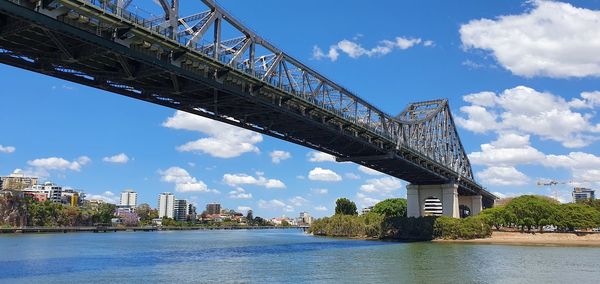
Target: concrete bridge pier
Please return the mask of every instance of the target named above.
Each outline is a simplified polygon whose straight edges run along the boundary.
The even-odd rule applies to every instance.
[[[445,216],[457,218],[476,215],[480,213],[482,209],[482,195],[466,196],[458,196],[458,189],[459,185],[454,183],[447,184],[425,185],[419,185],[411,184],[407,185],[407,217],[432,216]]]

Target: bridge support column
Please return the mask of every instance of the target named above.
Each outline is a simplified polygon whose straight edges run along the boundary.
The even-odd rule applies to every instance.
[[[430,215],[441,215],[450,217],[459,218],[460,216],[459,211],[458,188],[458,184],[450,183],[451,184],[428,185],[417,185],[411,184],[407,185],[407,217],[418,217]]]
[[[476,195],[472,196],[458,196],[459,206],[467,206],[470,211],[470,216],[474,216],[479,214],[483,209],[482,200],[482,196],[480,195]]]

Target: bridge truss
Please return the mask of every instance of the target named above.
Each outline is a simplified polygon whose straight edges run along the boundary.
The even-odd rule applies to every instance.
[[[159,0],[164,14],[153,18],[144,18],[129,11],[130,0],[0,0],[0,62],[82,84],[192,113],[255,131],[334,155],[341,161],[351,161],[416,184],[435,184],[457,182],[462,195],[483,194],[485,207],[490,207],[495,197],[474,181],[471,166],[461,143],[446,99],[411,104],[397,116],[390,116],[277,48],[243,25],[211,0],[202,0],[206,9],[185,17],[180,17],[178,0]]]

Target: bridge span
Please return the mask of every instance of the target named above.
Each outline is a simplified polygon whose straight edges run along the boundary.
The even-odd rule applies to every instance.
[[[163,11],[161,16],[143,18],[130,10],[131,0],[0,0],[0,62],[39,73],[195,114],[261,133],[333,155],[340,161],[353,162],[410,182],[408,188],[409,216],[419,216],[430,213],[459,217],[461,207],[476,215],[482,208],[492,207],[496,197],[474,181],[472,170],[445,99],[410,104],[398,116],[389,115],[280,50],[241,23],[211,0],[197,1],[203,9],[188,16],[180,16],[178,0],[158,0]],[[439,212],[425,210],[432,198],[440,203]]]

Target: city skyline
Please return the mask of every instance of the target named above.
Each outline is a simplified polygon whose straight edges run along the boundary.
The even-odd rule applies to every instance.
[[[477,181],[502,196],[530,193],[553,195],[550,188],[536,186],[539,179],[591,181],[594,189],[600,180],[600,154],[597,149],[600,125],[595,113],[600,106],[600,96],[598,51],[579,50],[568,47],[597,37],[595,31],[579,34],[580,38],[562,39],[560,33],[538,35],[530,30],[530,24],[548,20],[537,27],[543,31],[554,29],[553,23],[565,25],[565,35],[600,18],[599,4],[574,1],[568,3],[539,1],[484,4],[473,2],[479,9],[461,9],[452,5],[432,11],[423,6],[401,3],[389,11],[418,11],[398,18],[386,10],[374,23],[352,23],[346,19],[361,15],[361,9],[351,6],[339,7],[334,3],[324,3],[328,17],[316,15],[298,36],[289,36],[296,25],[291,19],[279,19],[275,27],[266,20],[251,16],[247,3],[221,1],[225,8],[286,51],[390,114],[397,114],[410,102],[448,97],[463,142],[473,165]],[[155,204],[160,192],[171,192],[198,205],[219,201],[225,207],[241,211],[251,209],[260,216],[296,215],[305,210],[318,217],[332,214],[335,198],[348,197],[364,208],[388,197],[406,197],[406,182],[380,174],[351,163],[336,163],[330,156],[279,140],[173,110],[2,65],[0,71],[9,75],[0,79],[14,94],[2,96],[7,107],[0,116],[8,129],[0,140],[0,175],[7,175],[17,169],[66,186],[83,189],[89,196],[118,202],[119,193],[127,188],[139,192],[139,203]],[[526,45],[500,32],[506,24],[515,27],[530,38],[564,45],[561,50],[553,50],[541,45]],[[570,201],[572,185],[563,185],[559,187],[561,201]],[[524,51],[539,54],[540,58],[524,59],[518,56]],[[331,34],[317,27],[326,23],[339,33]],[[570,26],[560,22],[562,16],[581,25]],[[564,56],[574,52],[588,59]],[[284,3],[274,9],[291,9]],[[303,40],[310,30],[311,42]],[[295,7],[300,14],[306,7]]]

